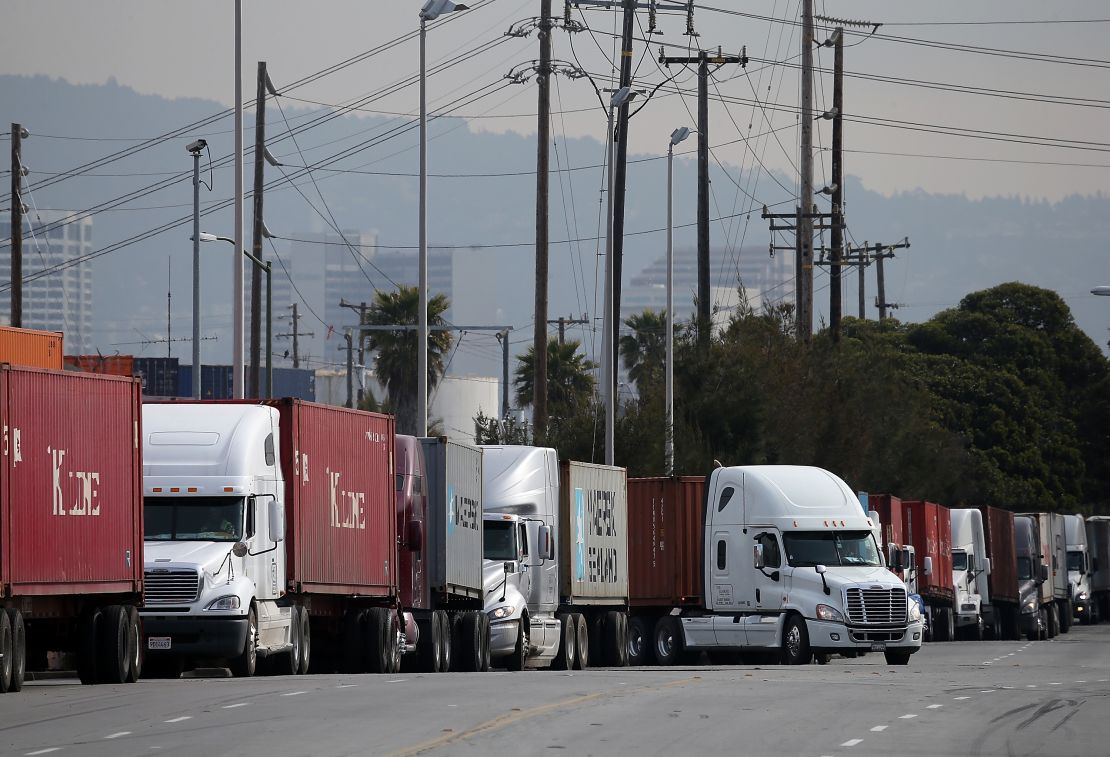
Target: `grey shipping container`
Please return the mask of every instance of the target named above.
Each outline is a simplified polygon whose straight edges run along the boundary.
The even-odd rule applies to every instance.
[[[561,593],[564,604],[628,604],[628,520],[627,475],[623,468],[568,461],[562,461],[560,473],[560,523],[559,528],[561,571]]]
[[[291,397],[307,401],[315,401],[315,371],[300,368],[274,367],[272,378],[272,397],[277,398]],[[265,391],[265,369],[263,368],[261,376],[263,391]]]
[[[483,454],[480,448],[439,437],[420,439],[425,458],[428,501],[427,557],[429,582],[433,593],[481,599],[483,556]]]

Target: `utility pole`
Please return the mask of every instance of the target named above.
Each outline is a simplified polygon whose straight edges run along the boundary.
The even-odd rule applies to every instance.
[[[497,332],[496,337],[502,348],[503,375],[502,379],[502,407],[501,418],[503,423],[507,418],[509,410],[509,333],[511,329],[507,328]]]
[[[877,284],[877,295],[876,304],[878,308],[880,321],[887,319],[887,308],[896,309],[900,306],[894,303],[888,303],[886,299],[883,260],[887,258],[894,258],[894,249],[907,249],[911,246],[907,236],[902,242],[891,245],[875,245],[874,255],[876,262]]]
[[[172,262],[172,258],[167,257],[168,273],[167,304],[167,358],[172,358]]]
[[[698,135],[697,153],[698,157],[697,232],[698,243],[697,274],[698,278],[697,325],[698,343],[703,350],[708,349],[711,331],[710,250],[710,198],[708,88],[710,65],[718,67],[728,63],[738,63],[745,67],[748,59],[744,50],[739,56],[724,56],[718,47],[717,55],[712,56],[703,49],[694,57],[669,57],[660,52],[659,62],[668,66],[673,63],[686,65],[696,63],[698,67]]]
[[[19,123],[11,123],[11,229],[10,233],[11,247],[11,325],[20,329],[23,325],[22,313],[23,273],[22,269],[23,215],[23,206],[21,194],[21,185],[23,174],[21,158],[21,139],[29,134]]]
[[[365,314],[368,307],[366,303],[362,302],[357,305],[353,304],[341,299],[340,306],[349,309],[358,313],[358,324],[360,328],[358,339],[358,364],[365,367],[365,335],[361,329],[365,324]],[[357,391],[357,399],[360,406],[364,398],[364,388],[361,381]]]
[[[797,272],[799,295],[797,334],[799,339],[807,342],[812,338],[813,318],[813,224],[812,220],[813,196],[813,155],[812,151],[813,105],[813,45],[814,39],[813,16],[813,0],[803,0],[803,25],[801,46],[802,68],[801,77],[800,190],[798,223],[801,270]]]
[[[289,306],[292,312],[291,319],[291,331],[288,333],[275,335],[279,338],[292,338],[292,352],[293,368],[299,368],[299,338],[302,334],[299,331],[299,321],[301,317],[298,311],[298,305],[294,303]],[[305,336],[315,336],[311,333],[303,334]]]
[[[534,332],[533,428],[536,439],[541,440],[545,434],[547,417],[547,318],[549,263],[549,171],[551,40],[552,23],[551,14],[551,0],[541,0],[541,13],[538,31],[540,46],[540,60],[537,68],[538,102],[536,225],[536,266]]]
[[[834,77],[832,143],[832,216],[831,245],[832,263],[830,271],[830,328],[833,341],[839,342],[841,333],[842,307],[841,265],[843,257],[843,157],[842,148],[843,82],[843,27],[837,27],[833,33],[834,56]]]
[[[629,103],[631,98],[627,98],[620,106],[616,130],[613,136],[617,153],[615,165],[614,198],[612,262],[612,303],[611,344],[615,347],[619,339],[620,321],[619,317],[622,287],[623,236],[625,221],[625,205],[628,144],[627,135],[629,120]],[[633,54],[633,38],[637,0],[623,0],[623,20],[620,69],[620,83],[618,88],[631,87]],[[611,378],[613,392],[616,393],[617,371],[613,369]]]
[[[346,347],[340,349],[345,349],[347,353],[346,364],[346,373],[347,395],[345,406],[348,408],[353,408],[353,346],[351,332],[344,333]]]
[[[857,250],[858,258],[858,316],[860,320],[866,320],[866,315],[865,308],[866,306],[865,291],[865,268],[869,263],[868,252],[868,242],[865,240],[863,247]]]
[[[257,259],[262,260],[262,246],[265,133],[265,107],[267,78],[266,63],[259,60],[257,74],[254,173],[252,252]],[[250,360],[248,389],[249,397],[260,398],[260,370],[261,268],[252,265],[250,311]]]
[[[575,319],[571,316],[565,317],[560,316],[557,320],[548,320],[546,324],[558,324],[559,334],[559,345],[565,344],[565,328],[567,325],[588,324],[590,321],[584,317],[580,319]]]

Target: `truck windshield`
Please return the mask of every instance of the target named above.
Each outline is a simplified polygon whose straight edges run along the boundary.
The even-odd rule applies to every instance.
[[[242,539],[244,528],[244,497],[146,497],[144,501],[144,539],[152,541],[218,541],[237,542]]]
[[[485,559],[499,561],[516,561],[519,556],[515,536],[516,532],[512,521],[484,521],[484,550],[483,555]]]
[[[823,565],[830,566],[881,566],[882,562],[871,531],[856,531],[834,532],[819,531],[817,532],[788,532],[784,534],[784,544],[789,564],[794,567]]]
[[[1017,557],[1017,571],[1019,580],[1028,580],[1032,578],[1032,564],[1029,557]]]
[[[967,555],[965,552],[959,551],[953,551],[952,556],[953,570],[957,570],[966,571],[968,566]]]
[[[1084,570],[1083,561],[1083,553],[1079,551],[1069,551],[1067,554],[1067,570],[1075,572],[1081,572]]]

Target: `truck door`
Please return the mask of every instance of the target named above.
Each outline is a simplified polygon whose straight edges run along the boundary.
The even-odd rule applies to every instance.
[[[736,509],[737,491],[735,485],[727,485],[721,488],[714,500],[714,505],[710,514],[712,525],[710,544],[707,544],[712,608],[721,615],[713,618],[712,629],[713,639],[705,638],[702,643],[713,643],[723,646],[741,646],[745,643],[743,626],[737,613],[741,608],[737,594],[737,578],[743,572],[742,555],[738,539],[739,527],[729,511],[731,504]],[[691,634],[696,635],[697,629],[690,628]],[[707,634],[711,631],[707,628],[702,631]]]
[[[755,612],[746,619],[745,626],[746,641],[749,646],[765,646],[774,644],[778,627],[775,621],[778,611],[782,609],[785,578],[782,573],[781,547],[777,533],[771,528],[749,527],[745,552],[744,579],[741,585],[739,600],[744,607]],[[755,568],[756,547],[762,552],[763,568]]]

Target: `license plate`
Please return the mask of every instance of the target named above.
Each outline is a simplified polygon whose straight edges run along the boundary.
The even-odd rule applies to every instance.
[[[870,649],[871,651],[876,652],[881,652],[886,651],[887,647],[886,643],[872,643]]]
[[[170,650],[172,638],[170,637],[148,637],[147,646],[148,650]]]

